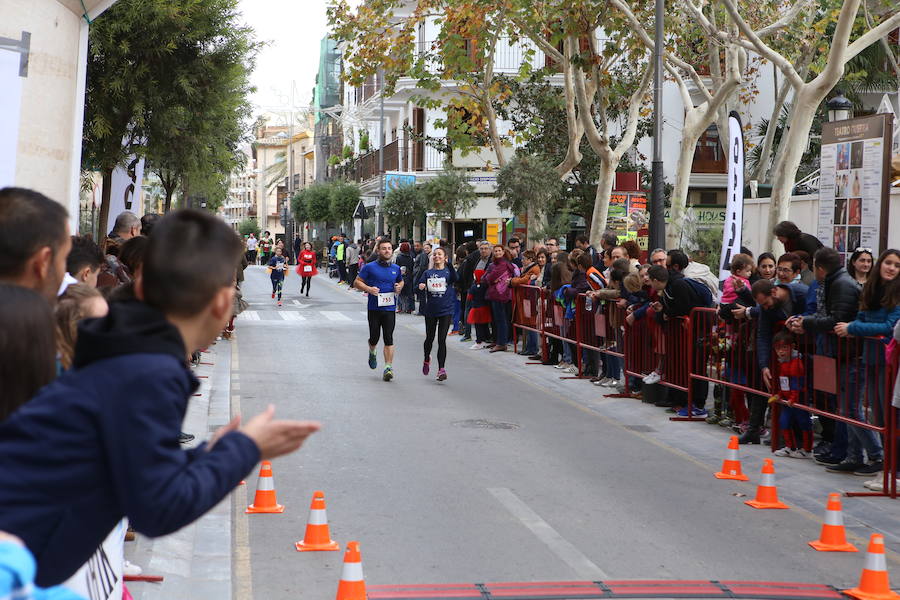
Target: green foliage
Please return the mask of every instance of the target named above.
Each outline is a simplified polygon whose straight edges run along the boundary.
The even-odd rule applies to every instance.
[[[450,168],[442,172],[434,178],[425,183],[421,188],[421,193],[428,211],[440,218],[456,219],[457,215],[465,214],[477,204],[478,197],[473,188],[468,182],[464,171]]]
[[[256,218],[248,218],[241,221],[238,225],[238,231],[241,237],[248,236],[251,232],[258,238],[260,235],[260,228]]]
[[[424,216],[426,209],[425,202],[420,188],[414,185],[406,185],[389,191],[381,204],[381,209],[391,225],[396,225],[405,231],[413,226],[417,218]]]
[[[515,215],[525,214],[530,210],[536,215],[554,213],[563,192],[563,184],[560,180],[554,166],[543,156],[520,153],[499,171],[497,177],[497,193],[500,198],[498,205],[501,209],[510,211]]]
[[[90,35],[83,160],[85,168],[109,171],[133,153],[146,155],[148,168],[159,175],[168,205],[177,186],[187,178],[192,187],[186,194],[198,195],[194,183],[198,181],[211,206],[224,200],[226,175],[242,160],[236,149],[247,138],[244,124],[249,116],[250,75],[258,46],[250,28],[241,25],[236,0],[120,0],[92,25]]]
[[[354,152],[352,147],[350,146],[344,146],[343,150],[342,151],[342,158],[344,159],[348,159],[353,157]]]
[[[330,166],[335,166],[339,164],[343,160],[341,156],[337,155],[331,155],[327,160],[327,164]]]
[[[360,134],[359,146],[361,152],[368,152],[370,144],[369,134],[366,130]]]
[[[290,207],[291,212],[294,219],[298,224],[309,221],[308,209],[305,194],[304,195],[305,189],[298,192],[291,198]]]
[[[358,186],[343,180],[335,180],[326,184],[329,188],[329,211],[330,219],[341,224],[352,222],[354,212],[360,200],[360,191]]]
[[[312,222],[326,222],[329,218],[331,214],[331,202],[329,185],[324,183],[318,183],[306,188],[302,193],[305,200],[308,220]]]

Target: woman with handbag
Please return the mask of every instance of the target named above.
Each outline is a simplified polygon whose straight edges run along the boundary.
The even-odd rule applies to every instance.
[[[489,352],[505,352],[509,339],[509,326],[511,315],[512,293],[510,287],[511,279],[517,275],[517,268],[512,262],[512,252],[500,244],[494,246],[492,251],[493,263],[485,278],[489,286],[486,297],[491,303],[495,336],[495,343]]]
[[[298,257],[298,264],[296,269],[297,273],[301,276],[302,280],[300,293],[303,294],[305,290],[306,297],[309,297],[309,293],[311,284],[311,278],[317,274],[316,264],[317,262],[317,257],[310,242],[304,242],[303,248]]]

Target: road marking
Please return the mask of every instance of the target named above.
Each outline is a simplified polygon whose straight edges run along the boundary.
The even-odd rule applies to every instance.
[[[257,311],[246,310],[237,317],[240,319],[254,321],[259,321],[260,319],[259,315]]]
[[[335,311],[321,311],[319,312],[329,320],[334,321],[350,321],[351,319],[342,313]]]
[[[296,312],[280,312],[282,319],[288,321],[304,321],[305,317]]]
[[[239,487],[232,496],[232,518],[234,537],[233,542],[234,548],[232,582],[232,599],[237,600],[253,600],[251,551],[249,539],[249,522],[242,503],[246,503],[247,490],[248,484],[243,491]],[[241,406],[240,395],[231,393],[231,417],[241,414]],[[237,371],[239,367],[238,354],[238,344],[234,343],[230,346],[232,350],[232,370]]]
[[[299,301],[295,299],[291,302],[295,305],[300,308],[304,308],[310,306],[312,305],[307,305],[303,304]]]
[[[610,576],[594,563],[585,555],[563,537],[508,488],[487,488],[491,494],[541,541],[580,577],[591,580],[597,580],[610,579]]]

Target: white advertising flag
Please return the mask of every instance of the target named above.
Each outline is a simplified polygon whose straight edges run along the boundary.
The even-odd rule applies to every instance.
[[[125,165],[119,167],[114,170],[112,177],[108,229],[112,229],[115,218],[122,212],[127,211],[135,213],[138,217],[142,216],[142,208],[139,201],[143,175],[144,163],[144,158],[131,157]]]
[[[737,112],[733,111],[729,114],[728,149],[727,154],[728,166],[727,199],[720,268],[720,280],[724,281],[730,274],[729,267],[734,255],[740,253],[742,238],[744,175],[745,162],[743,133],[741,121]]]
[[[4,90],[0,94],[0,188],[15,185],[16,164],[21,102],[21,91],[23,79],[20,75],[20,53],[0,49],[0,90]]]

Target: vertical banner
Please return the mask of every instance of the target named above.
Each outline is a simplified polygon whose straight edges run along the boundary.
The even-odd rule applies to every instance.
[[[62,587],[78,594],[87,600],[120,600],[123,596],[124,539],[127,527],[127,519],[122,519],[111,532],[92,556],[70,579],[63,583]]]
[[[139,201],[144,167],[144,158],[131,157],[126,164],[115,169],[112,178],[108,229],[112,229],[116,216],[125,211],[132,212],[138,216],[142,216],[142,208]],[[102,236],[109,232],[100,232]]]
[[[0,188],[14,185],[15,179],[18,137],[20,121],[22,77],[20,75],[20,53],[0,49],[0,90],[4,90],[0,94]]]
[[[740,117],[737,112],[731,111],[728,121],[729,125],[728,138],[728,166],[727,199],[725,221],[723,229],[723,243],[719,273],[720,281],[724,281],[730,274],[729,266],[734,255],[740,253],[742,237],[743,209],[744,199],[743,199],[745,164],[743,131]]]

